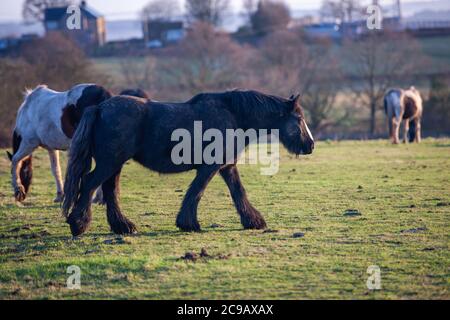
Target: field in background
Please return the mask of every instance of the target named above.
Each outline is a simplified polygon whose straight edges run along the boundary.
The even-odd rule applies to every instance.
[[[118,237],[110,234],[103,207],[95,206],[93,224],[88,233],[79,239],[73,240],[60,214],[59,206],[52,203],[55,190],[46,153],[39,151],[35,158],[35,179],[31,194],[23,206],[16,205],[11,197],[9,163],[4,156],[0,160],[0,299],[96,298],[197,299],[282,299],[340,298],[345,299],[403,298],[412,299],[450,299],[449,271],[450,167],[450,139],[426,139],[423,144],[392,146],[387,141],[351,142],[319,142],[313,155],[298,160],[283,151],[280,172],[273,177],[261,176],[257,166],[241,166],[241,173],[251,201],[265,216],[271,232],[242,230],[226,187],[219,177],[215,177],[206,191],[199,208],[199,218],[204,232],[191,234],[178,231],[174,225],[177,210],[194,173],[169,176],[153,173],[131,162],[124,169],[121,181],[122,210],[138,225],[139,232],[136,236]],[[66,289],[66,268],[76,264],[82,269],[81,290]],[[371,291],[366,288],[367,269],[371,264],[381,267],[381,290]],[[193,261],[179,259],[188,252],[199,254],[203,247],[210,256]],[[344,213],[350,209],[358,210],[360,215],[348,216]]]
[[[440,36],[438,37],[417,38],[418,41],[425,55],[430,59],[429,63],[429,74],[449,72],[450,60],[450,36]],[[124,78],[122,72],[121,62],[131,59],[139,65],[139,63],[144,64],[145,58],[141,57],[111,57],[107,58],[93,58],[92,61],[98,70],[110,76],[113,86],[118,90],[129,87],[130,86]],[[340,46],[336,46],[336,53],[341,54]]]

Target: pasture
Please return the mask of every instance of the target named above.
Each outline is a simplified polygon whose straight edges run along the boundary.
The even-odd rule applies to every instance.
[[[243,231],[227,189],[220,176],[216,176],[208,187],[199,206],[199,219],[204,231],[200,233],[182,233],[175,228],[175,218],[183,196],[194,174],[158,175],[131,162],[124,167],[121,180],[121,202],[124,213],[138,226],[139,234],[118,238],[109,232],[104,207],[93,206],[93,225],[84,236],[74,240],[60,213],[59,205],[53,204],[55,185],[50,172],[47,152],[41,150],[34,155],[34,180],[31,193],[23,205],[14,204],[10,182],[10,165],[3,150],[0,163],[0,299],[225,299],[450,299],[450,293],[450,139],[425,139],[421,145],[392,145],[387,141],[368,141],[318,142],[312,156],[295,158],[282,149],[280,171],[275,176],[261,176],[258,166],[242,165],[240,171],[251,202],[266,218],[269,231]],[[81,267],[81,290],[66,289],[67,269],[71,264]],[[371,264],[381,267],[381,290],[367,290],[367,269]],[[202,249],[206,250],[208,256],[199,256]]]

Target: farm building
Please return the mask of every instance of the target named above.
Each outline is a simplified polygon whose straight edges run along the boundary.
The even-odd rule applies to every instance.
[[[87,5],[86,1],[82,1],[80,6],[81,20],[81,30],[70,30],[67,26],[67,21],[71,14],[67,12],[68,7],[53,7],[45,9],[45,17],[44,24],[46,33],[57,32],[63,32],[70,36],[77,43],[84,49],[102,46],[106,43],[106,35],[105,20],[102,15]]]
[[[152,48],[162,47],[180,41],[185,36],[184,23],[181,21],[170,21],[151,20],[143,22],[144,39],[147,47]]]

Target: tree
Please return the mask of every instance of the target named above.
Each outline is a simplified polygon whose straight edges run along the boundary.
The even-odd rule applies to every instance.
[[[101,83],[106,84],[107,79],[93,68],[92,64],[79,47],[69,39],[58,33],[53,33],[41,38],[25,43],[20,50],[20,57],[33,67],[34,72],[37,78],[42,83],[49,85],[52,89],[64,91],[71,87],[76,83]]]
[[[414,39],[402,34],[378,33],[370,33],[368,36],[355,42],[349,42],[345,44],[346,56],[346,64],[353,69],[349,71],[358,79],[355,90],[361,92],[362,104],[368,107],[370,111],[370,120],[369,133],[372,137],[376,131],[376,116],[377,112],[380,108],[383,97],[387,89],[394,85],[399,86],[399,82],[412,78],[420,69],[425,67],[426,61],[422,53],[420,45]]]
[[[425,103],[424,107],[423,126],[425,130],[440,131],[446,134],[450,133],[450,76],[436,75],[431,78],[431,86],[428,100]]]
[[[12,130],[15,124],[16,112],[23,101],[24,97],[24,92],[26,88],[34,88],[38,83],[32,66],[22,59],[18,59],[0,58],[0,115],[0,148],[9,147],[11,143]]]
[[[140,59],[134,59],[127,57],[121,60],[120,64],[122,75],[126,82],[128,87],[133,88],[140,88],[144,89],[150,93],[158,90],[155,87],[158,82],[157,76],[158,72],[156,69],[157,65],[154,57],[149,56],[144,58],[142,62]]]
[[[306,46],[301,30],[282,30],[272,33],[262,42],[261,51],[262,59],[254,69],[261,71],[257,78],[261,80],[263,89],[284,96],[299,92],[301,96],[301,103],[308,115],[308,122],[310,127],[316,134],[330,126],[340,123],[347,117],[347,113],[336,111],[336,99],[341,81],[340,80],[341,74],[339,66],[332,52],[332,46],[330,42],[321,40]]]
[[[67,6],[75,2],[74,0],[24,0],[22,11],[22,15],[25,21],[30,23],[35,22],[42,22],[44,19],[44,15],[45,9],[52,7],[58,7]]]
[[[249,26],[251,25],[252,17],[256,11],[257,9],[257,0],[244,0],[243,3],[243,10],[242,15],[246,21],[247,25]]]
[[[153,20],[158,20],[169,21],[176,17],[180,13],[179,2],[178,0],[153,0],[148,3],[142,10],[142,18],[144,21]]]
[[[260,34],[267,34],[273,31],[281,29],[285,29],[289,23],[291,19],[290,12],[289,8],[281,1],[265,0],[261,0],[258,4],[256,12],[251,16],[251,24],[254,31]]]
[[[321,7],[320,12],[322,19],[327,20],[331,19],[335,22],[337,20],[341,22],[350,22],[354,21],[354,18],[362,14],[363,10],[361,5],[360,0],[324,0]]]
[[[185,4],[187,17],[190,22],[196,22],[194,21],[210,23],[215,26],[218,26],[222,24],[226,15],[227,15],[229,6],[229,0],[186,0]]]
[[[224,90],[239,86],[243,83],[242,79],[244,74],[243,69],[246,53],[240,45],[231,40],[228,34],[216,31],[211,24],[198,22],[194,24],[184,40],[178,46],[171,48],[171,54],[172,58],[163,68],[162,73],[169,77],[168,82],[178,91],[185,92],[191,95],[204,91]]]

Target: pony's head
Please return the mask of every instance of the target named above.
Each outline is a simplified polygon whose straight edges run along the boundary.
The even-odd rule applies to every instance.
[[[288,151],[297,155],[302,155],[311,154],[314,149],[314,139],[307,125],[301,104],[300,103],[300,95],[292,96],[287,101],[286,111],[282,116],[279,123],[279,128],[280,140],[287,149]]]
[[[19,176],[21,183],[24,188],[25,196],[28,194],[32,181],[33,176],[32,155],[30,155],[22,160],[21,162]],[[13,144],[13,151],[12,155],[8,150],[7,152],[7,156],[12,163],[14,155],[18,152],[22,139],[20,135],[15,130],[13,133],[12,146]]]

